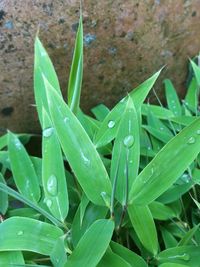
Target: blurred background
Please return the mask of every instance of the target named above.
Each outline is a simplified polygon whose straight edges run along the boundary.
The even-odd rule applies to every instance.
[[[200,49],[200,0],[194,0],[142,0],[138,1],[134,0],[83,0],[84,42],[84,72],[81,105],[84,111],[89,112],[90,108],[99,103],[104,103],[111,107],[129,91],[149,77],[163,65],[167,65],[155,87],[162,101],[164,95],[162,82],[164,78],[170,78],[174,84],[180,96],[184,96],[186,80],[188,73],[188,58],[197,55]],[[50,56],[56,69],[64,96],[66,97],[68,77],[72,56],[75,36],[79,18],[79,0],[0,0],[0,129],[2,135],[8,129],[18,132],[39,133],[40,129],[34,104],[33,87],[33,52],[34,40],[38,27],[40,28],[39,36]],[[149,99],[155,101],[154,96]]]

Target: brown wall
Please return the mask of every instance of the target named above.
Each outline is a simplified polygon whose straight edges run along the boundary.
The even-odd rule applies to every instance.
[[[84,78],[82,98],[82,108],[87,111],[97,103],[103,102],[111,106],[131,89],[148,77],[164,64],[168,64],[156,87],[162,97],[163,93],[162,78],[167,77],[172,79],[181,95],[183,95],[185,89],[184,84],[187,73],[187,60],[198,53],[200,49],[200,0],[190,0],[143,0],[139,1],[133,0],[85,0],[83,4],[84,32],[85,47],[84,52]],[[0,0],[0,7],[0,126],[3,132],[6,128],[20,132],[35,132],[39,131],[37,116],[34,107],[30,105],[34,103],[33,92],[33,42],[39,24],[40,28],[40,37],[48,51],[55,65],[64,94],[66,96],[67,81],[72,54],[75,34],[79,16],[79,0]]]

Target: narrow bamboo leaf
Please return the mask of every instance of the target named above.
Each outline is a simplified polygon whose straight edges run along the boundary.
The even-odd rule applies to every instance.
[[[34,219],[38,219],[37,220],[41,218],[41,214],[35,210],[31,208],[27,208],[27,207],[25,208],[19,208],[13,209],[8,211],[8,218],[11,217],[26,217]]]
[[[91,109],[92,113],[94,114],[97,119],[97,120],[102,121],[103,121],[110,111],[104,104],[100,104]]]
[[[42,77],[42,75],[46,75],[45,76],[49,82],[57,91],[57,92],[61,94],[58,79],[52,63],[47,53],[38,37],[36,37],[35,42],[35,46],[34,71],[34,92],[37,110],[41,125],[42,125],[42,107],[44,107],[48,112],[48,106],[45,89],[44,83]]]
[[[82,16],[80,16],[79,25],[77,33],[75,45],[73,58],[71,68],[69,79],[68,90],[68,104],[71,110],[76,114],[78,110],[80,101],[81,90],[83,71],[83,33]]]
[[[17,217],[13,217],[6,220],[0,224],[0,233],[1,231],[0,240],[0,251],[13,251],[11,250],[20,251],[30,251],[38,253],[45,255],[50,255],[58,238],[63,235],[62,230],[57,227],[50,224],[28,218]]]
[[[150,252],[154,255],[156,255],[158,250],[158,241],[156,229],[154,221],[151,213],[148,207],[149,206],[137,206],[132,204],[128,206],[128,213],[133,227],[135,231],[143,246]]]
[[[149,208],[151,212],[154,219],[163,220],[168,220],[168,219],[176,217],[176,215],[173,210],[169,207],[165,205],[160,202],[156,201],[153,201],[153,202],[149,204]]]
[[[161,267],[187,267],[190,265],[185,265],[176,263],[172,263],[168,262],[169,263],[165,263],[158,266]]]
[[[62,153],[58,139],[47,112],[43,108],[43,128],[42,151],[43,156],[42,165],[42,177],[43,185],[45,196],[45,202],[48,208],[54,216],[58,219],[63,222],[67,215],[69,206],[67,187],[65,172]]]
[[[178,246],[184,246],[188,245],[188,244],[191,240],[195,234],[199,229],[199,224],[195,226],[186,233],[183,238],[179,241]]]
[[[147,120],[148,126],[149,126],[156,129],[160,131],[160,133],[164,133],[163,132],[167,135],[171,137],[173,137],[173,135],[171,131],[169,129],[159,118],[155,116],[153,112],[151,111],[150,106],[149,104],[149,111],[147,115]]]
[[[181,104],[180,104],[178,96],[174,87],[172,83],[169,79],[165,79],[167,80],[164,80],[165,89],[165,93],[166,95],[168,108],[172,111],[175,116],[180,116],[182,115],[182,111]]]
[[[154,115],[155,116],[160,119],[164,120],[168,120],[172,117],[174,116],[172,111],[169,110],[163,107],[157,106],[155,105],[143,104],[141,109],[142,115],[143,115],[147,116],[149,111],[150,108],[150,110]]]
[[[4,192],[16,199],[36,210],[41,214],[44,216],[54,224],[61,227],[65,228],[65,226],[59,221],[45,210],[27,198],[22,195],[21,195],[17,192],[3,183],[0,182],[0,191]]]
[[[40,198],[40,189],[37,176],[34,169],[33,165],[24,147],[20,141],[17,137],[17,136],[9,132],[8,135],[8,143],[9,157],[12,171],[15,182],[17,187],[21,194],[33,201],[37,202]]]
[[[153,136],[164,143],[166,143],[170,141],[173,136],[170,135],[164,131],[159,130],[154,128],[150,126],[143,126],[143,128],[147,131]]]
[[[54,265],[54,266],[59,267],[63,267],[65,262],[67,261],[67,255],[65,249],[65,236],[62,236],[58,238],[54,246],[50,256],[51,260]]]
[[[197,111],[198,102],[199,90],[196,79],[193,77],[191,81],[185,97],[185,103],[189,105],[188,106],[193,108],[193,110]]]
[[[110,242],[113,233],[114,227],[114,222],[110,220],[101,219],[94,222],[85,233],[79,242],[66,263],[63,267],[85,266],[96,267],[96,266],[103,256]]]
[[[114,139],[117,133],[120,120],[123,113],[126,107],[126,104],[128,97],[125,97],[113,108],[105,118],[103,121],[101,126],[96,136],[95,141],[96,146],[99,147],[104,145],[108,143]],[[160,70],[151,77],[136,88],[129,93],[129,94],[132,99],[135,106],[136,111],[140,110],[140,108],[143,102],[157,79],[161,71],[162,70]]]
[[[173,247],[176,247],[178,243],[178,242],[172,234],[167,230],[163,227],[161,227],[161,232],[162,236],[165,246],[166,249]]]
[[[147,267],[147,264],[142,257],[138,255],[132,251],[121,245],[115,242],[114,243],[112,240],[110,245],[113,252],[117,254],[122,258],[126,260],[130,265],[132,267]]]
[[[5,215],[6,211],[7,213],[8,205],[8,195],[4,192],[0,191],[0,213],[4,215]],[[0,172],[0,182],[6,184],[5,180],[2,174]]]
[[[80,206],[80,225],[82,225],[83,220],[85,213],[87,207],[89,203],[89,201],[85,194],[83,193],[80,204],[79,208]]]
[[[181,132],[168,142],[146,167],[143,170],[138,176],[132,186],[130,193],[130,203],[134,202],[135,204],[139,204],[143,205],[148,204],[154,200],[170,187],[183,173],[186,169],[193,161],[197,156],[200,151],[200,119],[197,119],[196,121],[187,127],[184,128]]]
[[[26,265],[25,264],[24,260],[23,255],[20,251],[7,251],[5,252],[0,252],[0,266],[3,267],[22,266]]]
[[[111,184],[108,175],[99,155],[90,139],[78,120],[68,107],[60,96],[56,92],[51,86],[45,78],[45,85],[46,87],[52,121],[63,150],[66,157],[72,169],[85,193],[89,200],[93,202],[98,205],[104,205],[104,202],[102,198],[102,194],[105,195],[105,194],[109,197],[111,194]]]
[[[116,193],[115,195],[121,204],[126,205],[126,201],[127,195],[126,191],[130,192],[129,191],[133,182],[137,176],[139,167],[140,149],[140,132],[138,119],[137,114],[133,102],[130,97],[127,102],[126,108],[122,116],[119,126],[117,135],[115,140],[112,154],[111,169],[111,181],[114,182],[114,178],[116,174],[116,170],[118,162],[119,154],[120,154],[119,166],[118,169]]]
[[[91,225],[97,220],[100,219],[105,218],[107,213],[108,213],[108,208],[106,207],[94,205],[93,203],[89,203],[86,208],[84,214],[84,218],[83,216],[82,221],[80,220],[81,216],[81,206],[82,204],[80,203],[79,207],[76,212],[75,216],[74,216],[71,230],[72,238],[72,242],[74,247],[75,247],[83,235],[90,226]]]
[[[198,65],[192,60],[190,60],[190,63],[194,72],[194,73],[198,86],[200,86],[200,69]]]
[[[190,189],[193,185],[193,184],[192,180],[187,179],[185,183],[179,184],[175,184],[173,185],[160,196],[159,195],[158,201],[163,202],[161,203],[167,204],[173,202],[177,200]]]
[[[200,247],[198,246],[182,246],[180,247],[170,248],[159,253],[157,257],[158,263],[174,263],[181,264],[192,267],[199,267],[199,263]]]
[[[24,144],[28,143],[31,137],[32,136],[34,135],[28,134],[17,134],[18,137],[23,144]],[[6,134],[0,137],[0,150],[1,150],[5,147],[7,146],[8,138],[8,134]]]
[[[106,252],[101,260],[97,266],[98,267],[109,267],[113,266],[118,267],[131,267],[131,265],[124,259],[118,255],[114,253],[111,251],[106,251]]]
[[[171,118],[171,121],[182,125],[185,126],[187,126],[196,120],[196,117],[190,116],[183,116],[185,115]]]

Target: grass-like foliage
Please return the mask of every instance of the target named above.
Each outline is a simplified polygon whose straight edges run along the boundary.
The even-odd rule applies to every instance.
[[[200,68],[194,61],[190,62],[190,78],[185,99],[180,101],[170,80],[164,80],[167,107],[143,103],[155,83],[161,71],[159,71],[128,94],[110,111],[103,103],[92,109],[93,117],[82,113],[80,106],[80,101],[83,67],[83,34],[82,19],[80,19],[68,85],[68,103],[63,99],[56,73],[49,57],[38,36],[35,41],[34,88],[36,106],[42,130],[42,157],[34,157],[28,154],[25,146],[31,136],[26,134],[20,135],[9,132],[0,138],[0,162],[1,166],[0,183],[0,210],[1,214],[0,233],[0,267],[10,266],[101,267],[200,267],[200,232],[199,228],[200,216],[199,190],[200,178],[200,112],[198,104],[200,81]]]

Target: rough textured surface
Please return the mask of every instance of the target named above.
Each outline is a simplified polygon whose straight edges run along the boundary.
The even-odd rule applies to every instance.
[[[187,59],[200,51],[200,0],[194,0],[171,0],[167,1],[161,0],[142,0],[138,1],[134,0],[84,0],[84,42],[85,46],[84,67],[84,78],[82,98],[82,108],[87,111],[97,103],[103,102],[111,107],[123,95],[159,69],[164,64],[168,65],[156,87],[162,98],[162,77],[168,77],[173,80],[180,94],[184,94],[184,83],[187,71]],[[40,37],[48,51],[55,65],[64,94],[66,96],[67,81],[72,54],[75,34],[79,16],[79,0],[0,0],[0,7],[0,126],[3,132],[6,128],[20,132],[39,132],[39,127],[36,113],[33,105],[34,101],[33,94],[33,40],[39,25],[40,28]]]

